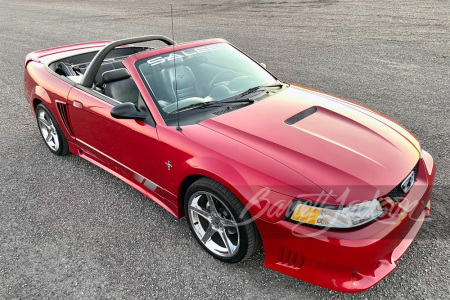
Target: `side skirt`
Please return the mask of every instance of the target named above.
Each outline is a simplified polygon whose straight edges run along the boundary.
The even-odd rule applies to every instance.
[[[148,190],[146,186],[141,183],[138,183],[136,180],[118,172],[116,169],[113,169],[102,161],[90,155],[86,152],[78,150],[80,149],[76,145],[69,141],[69,151],[74,154],[92,163],[101,168],[120,179],[146,196],[164,208],[177,218],[178,218],[182,215],[181,208],[175,205],[166,199],[162,198]]]

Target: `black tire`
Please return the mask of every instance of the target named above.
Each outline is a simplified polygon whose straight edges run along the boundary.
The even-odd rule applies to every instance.
[[[69,149],[67,140],[58,123],[48,108],[44,104],[40,103],[36,108],[36,119],[38,127],[44,142],[50,151],[52,153],[59,156],[64,156],[69,153]],[[49,136],[51,132],[57,136],[57,138],[50,141],[46,141],[45,133],[46,131]],[[52,122],[47,122],[47,127],[43,122],[39,121],[41,116],[45,116],[44,119]]]
[[[211,178],[203,177],[192,184],[187,190],[184,201],[184,207],[188,225],[195,238],[204,249],[214,257],[219,260],[228,263],[236,263],[248,258],[260,247],[261,243],[259,233],[256,226],[242,203],[230,190]],[[189,207],[189,203],[200,197],[201,193],[210,194],[218,207],[217,212],[221,209],[223,214],[218,217],[224,217],[232,219],[229,215],[230,211],[238,228],[239,236],[235,253],[228,257],[215,253],[206,246],[195,231],[194,226],[198,228],[200,221],[199,216],[203,216],[197,214],[197,221],[194,223],[192,212],[192,208]],[[219,206],[225,206],[227,210],[222,207]],[[211,221],[207,227],[211,226]],[[222,231],[226,227],[221,227]],[[221,235],[217,232],[213,234]],[[212,242],[213,237],[210,238]]]

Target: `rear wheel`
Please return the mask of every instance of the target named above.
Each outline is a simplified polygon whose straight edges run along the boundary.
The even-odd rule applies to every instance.
[[[257,229],[250,216],[243,205],[235,195],[225,187],[219,183],[207,177],[200,179],[191,185],[187,191],[184,204],[187,219],[189,226],[195,237],[202,247],[213,256],[222,261],[229,263],[236,263],[251,256],[257,249],[260,243],[260,239]]]
[[[51,152],[56,155],[62,156],[67,155],[68,151],[68,143],[62,131],[57,122],[51,113],[45,105],[41,103],[36,108],[36,117],[38,126],[42,137],[45,143]]]

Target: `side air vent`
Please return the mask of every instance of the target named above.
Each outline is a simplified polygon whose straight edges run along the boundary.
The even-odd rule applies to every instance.
[[[236,104],[238,105],[234,105],[226,106],[226,107],[214,112],[215,115],[220,115],[228,112],[232,110],[246,106],[248,104]]]
[[[71,128],[67,112],[67,108],[65,103],[63,103],[57,102],[57,107],[61,117],[65,126],[65,127],[71,136],[73,136],[72,128]]]
[[[280,265],[294,269],[300,269],[304,261],[304,257],[298,253],[294,251],[284,248],[282,248],[282,253],[280,261],[276,264]]]
[[[289,118],[284,121],[286,125],[292,125],[309,116],[313,114],[317,111],[317,107],[313,106]]]
[[[401,187],[402,182],[406,179],[404,179],[392,190],[386,195],[391,198],[395,203],[397,203],[405,197],[406,193],[405,194]],[[413,167],[414,176],[415,180],[417,180],[418,168],[418,162],[414,168]],[[410,174],[409,172],[408,175]]]

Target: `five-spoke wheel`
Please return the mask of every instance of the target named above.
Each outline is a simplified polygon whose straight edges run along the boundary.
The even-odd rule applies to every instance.
[[[47,146],[51,152],[57,155],[66,155],[68,152],[68,144],[66,139],[62,131],[54,117],[49,110],[45,105],[41,103],[36,108],[36,117],[38,126],[41,134]]]
[[[227,189],[222,185],[212,179],[204,177],[198,180],[191,185],[186,193],[185,202],[185,209],[190,229],[202,247],[215,257],[223,261],[232,263],[240,261],[250,256],[255,252],[259,245],[259,236],[256,228],[249,214],[239,200]]]
[[[45,110],[40,110],[37,117],[40,130],[45,142],[51,150],[56,151],[59,149],[59,139],[57,134],[56,129],[51,119]]]
[[[238,226],[234,218],[229,210],[221,201],[221,200],[212,194],[204,191],[200,191],[193,194],[190,199],[189,202],[188,210],[193,223],[194,232],[203,244],[212,252],[223,257],[230,257],[234,255],[238,249],[240,240]]]

